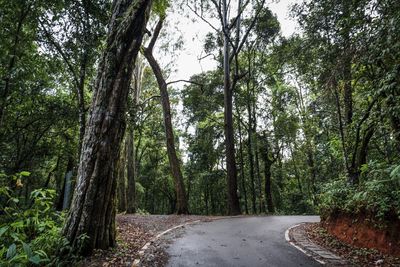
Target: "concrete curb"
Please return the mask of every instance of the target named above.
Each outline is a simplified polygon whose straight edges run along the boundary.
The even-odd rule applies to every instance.
[[[299,227],[306,223],[303,223],[292,226],[285,231],[285,238],[288,243],[306,255],[312,258],[318,262],[323,265],[332,266],[352,266],[345,261],[345,260],[326,249],[314,243],[308,239],[304,231],[301,227]]]

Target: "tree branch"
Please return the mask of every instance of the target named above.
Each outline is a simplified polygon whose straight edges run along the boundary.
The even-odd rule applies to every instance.
[[[152,37],[148,46],[146,49],[147,50],[151,52],[149,53],[152,53],[154,46],[157,40],[160,33],[161,29],[163,25],[164,18],[160,17],[159,21],[158,22],[152,35]]]

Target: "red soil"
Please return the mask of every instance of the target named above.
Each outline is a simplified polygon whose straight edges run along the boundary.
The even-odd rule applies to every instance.
[[[331,217],[323,221],[323,225],[329,233],[335,236],[339,239],[356,247],[373,248],[383,253],[396,256],[400,256],[400,220],[396,218],[385,223],[385,225],[380,225],[372,223],[366,216],[362,215],[340,214],[334,217]]]

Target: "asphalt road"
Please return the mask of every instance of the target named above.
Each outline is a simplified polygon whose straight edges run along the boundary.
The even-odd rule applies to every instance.
[[[216,266],[221,267],[230,266],[246,266],[253,267],[262,266],[273,267],[277,266],[282,267],[303,266],[312,267],[321,265],[292,246],[285,239],[285,231],[289,227],[302,222],[318,222],[320,217],[314,216],[267,216],[263,217],[247,217],[223,219],[210,222],[187,226],[182,236],[171,243],[167,251],[170,256],[167,266],[174,267],[182,266],[186,267],[193,266]]]

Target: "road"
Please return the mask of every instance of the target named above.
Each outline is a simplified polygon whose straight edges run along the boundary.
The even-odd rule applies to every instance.
[[[292,246],[285,239],[285,231],[289,227],[302,222],[318,222],[320,217],[314,216],[267,216],[263,217],[243,217],[224,219],[188,226],[186,228],[183,235],[172,243],[166,251],[170,256],[167,266],[173,267],[206,266],[216,266],[220,267],[243,266],[255,267],[260,266],[275,267],[282,267],[303,266],[312,267],[321,265]]]

